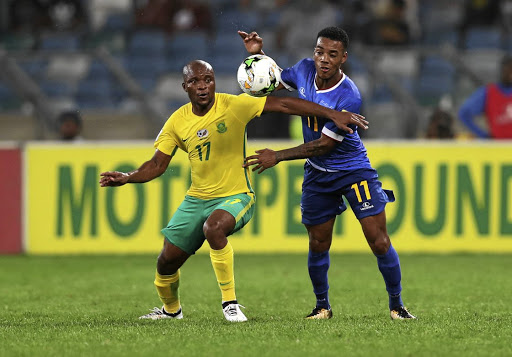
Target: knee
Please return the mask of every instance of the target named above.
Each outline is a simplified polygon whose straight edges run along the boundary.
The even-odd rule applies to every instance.
[[[207,221],[203,226],[203,232],[205,237],[209,244],[211,249],[218,250],[224,248],[227,243],[227,234],[224,232],[220,223],[215,221],[211,222]]]
[[[213,221],[215,222],[206,221],[203,225],[203,233],[207,240],[209,240],[217,236],[218,236],[221,231],[219,222]]]
[[[164,253],[165,252],[161,252],[158,257],[157,260],[157,265],[160,266],[165,266],[171,263],[172,262],[171,259],[167,258]]]
[[[173,260],[165,255],[163,251],[158,257],[157,262],[157,270],[159,274],[166,275],[170,275],[174,274],[177,270],[178,268]]]
[[[320,236],[312,234],[310,234],[309,245],[311,251],[317,253],[319,253],[327,251],[330,249],[332,238],[332,236],[328,237]]]
[[[390,244],[390,242],[389,238],[387,234],[382,234],[373,241],[373,242],[370,246],[374,254],[378,255],[382,255],[386,254],[389,248]]]

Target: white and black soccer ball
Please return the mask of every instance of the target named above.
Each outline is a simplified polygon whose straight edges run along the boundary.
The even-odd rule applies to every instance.
[[[279,84],[281,80],[280,75],[280,69],[272,58],[265,55],[256,54],[246,58],[239,67],[237,74],[237,80],[242,91],[252,96],[261,97],[266,96],[273,92]]]

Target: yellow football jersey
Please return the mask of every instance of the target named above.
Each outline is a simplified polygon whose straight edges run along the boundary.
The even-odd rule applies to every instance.
[[[253,192],[250,179],[249,170],[242,167],[246,153],[246,126],[251,119],[261,115],[266,101],[266,97],[252,97],[246,94],[236,96],[222,93],[216,93],[214,106],[203,116],[198,116],[193,113],[191,103],[186,104],[174,112],[169,118],[158,135],[154,145],[159,151],[172,156],[178,147],[188,153],[190,163],[192,183],[187,193],[191,196],[203,199],[208,199],[228,196],[236,194]]]

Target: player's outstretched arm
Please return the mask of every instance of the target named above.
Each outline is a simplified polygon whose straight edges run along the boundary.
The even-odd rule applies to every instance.
[[[246,157],[243,167],[248,168],[246,167],[254,166],[252,171],[257,171],[258,174],[262,173],[263,171],[276,165],[280,162],[289,160],[302,159],[326,154],[333,149],[336,144],[336,141],[323,134],[319,139],[302,144],[296,147],[276,151],[266,148],[261,150],[257,150],[255,155],[253,155]]]
[[[305,116],[314,116],[323,117],[332,120],[337,127],[351,134],[354,131],[347,125],[351,124],[356,125],[365,130],[368,128],[368,121],[366,121],[364,116],[355,113],[344,111],[340,112],[300,98],[282,97],[273,97],[271,96],[267,98],[263,111],[266,112],[280,112],[290,114]]]
[[[136,170],[127,173],[115,171],[104,172],[100,174],[101,177],[99,182],[101,187],[113,186],[121,186],[127,183],[141,183],[153,180],[154,178],[158,177],[164,173],[168,166],[172,157],[156,149],[154,156],[148,161],[144,163]]]

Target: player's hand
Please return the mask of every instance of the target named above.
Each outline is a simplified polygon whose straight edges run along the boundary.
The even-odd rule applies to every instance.
[[[354,132],[348,125],[351,124],[355,125],[365,130],[368,129],[369,122],[365,120],[365,117],[359,114],[353,113],[344,110],[340,112],[335,112],[330,119],[334,122],[337,127],[351,134]]]
[[[100,174],[101,177],[99,182],[101,187],[105,187],[109,186],[112,187],[117,186],[121,186],[127,183],[129,178],[128,174],[116,171],[110,171],[108,172],[104,172]]]
[[[263,40],[256,32],[252,32],[249,34],[243,31],[238,31],[238,33],[243,40],[247,51],[252,54],[264,54],[262,50],[263,44]]]
[[[255,165],[252,170],[253,171],[258,170],[257,174],[261,174],[265,170],[276,165],[278,163],[276,155],[276,152],[270,149],[266,148],[261,150],[256,150],[256,155],[247,156],[245,160],[244,168]]]

